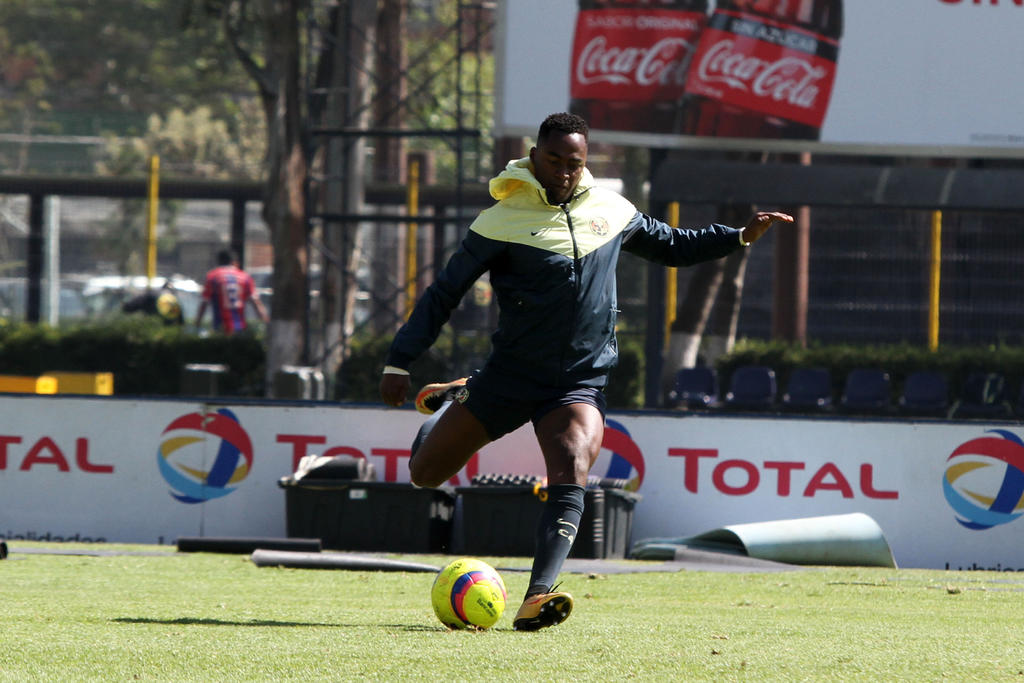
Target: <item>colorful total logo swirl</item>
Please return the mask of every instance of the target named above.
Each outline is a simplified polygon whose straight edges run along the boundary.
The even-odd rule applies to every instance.
[[[175,419],[163,431],[157,457],[160,472],[171,488],[171,496],[184,503],[200,503],[232,493],[237,484],[246,478],[252,469],[253,450],[250,438],[233,413],[225,407],[212,413],[190,413]]]
[[[602,444],[602,448],[611,451],[611,456],[604,476],[610,478],[630,479],[631,483],[630,488],[635,490],[642,485],[645,473],[645,464],[642,452],[624,425],[612,419],[606,419],[606,425]]]
[[[1024,514],[1024,441],[1014,433],[999,429],[986,431],[986,436],[973,439],[958,446],[949,457],[943,479],[943,488],[946,499],[955,512],[959,523],[968,529],[983,530],[1011,522]]]

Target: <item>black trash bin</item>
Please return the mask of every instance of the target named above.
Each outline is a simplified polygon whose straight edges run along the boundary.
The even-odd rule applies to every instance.
[[[461,498],[462,528],[461,551],[470,555],[533,556],[535,549],[536,528],[544,504],[542,499],[547,490],[539,486],[504,486],[482,485],[456,488],[456,493]],[[569,558],[623,558],[628,550],[633,510],[640,496],[633,492],[612,488],[592,487],[586,489],[584,514]]]
[[[446,552],[450,542],[455,496],[450,488],[424,489],[405,483],[328,479],[286,477],[279,480],[279,486],[284,489],[286,500],[286,529],[288,537],[319,538],[325,549],[367,551],[435,553]]]

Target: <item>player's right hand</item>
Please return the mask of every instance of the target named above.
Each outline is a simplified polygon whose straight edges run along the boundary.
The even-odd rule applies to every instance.
[[[404,403],[408,394],[411,384],[411,380],[408,375],[394,374],[389,373],[382,375],[379,389],[381,397],[386,404],[393,407],[399,407]]]

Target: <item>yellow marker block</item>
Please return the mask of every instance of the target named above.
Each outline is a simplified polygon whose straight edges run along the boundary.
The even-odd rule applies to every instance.
[[[86,372],[47,372],[42,377],[53,378],[57,384],[56,391],[50,393],[68,394],[113,395],[113,373],[107,372],[90,373]]]
[[[43,376],[39,377],[4,375],[0,375],[0,393],[24,393],[47,394],[56,394],[58,384],[56,378]]]

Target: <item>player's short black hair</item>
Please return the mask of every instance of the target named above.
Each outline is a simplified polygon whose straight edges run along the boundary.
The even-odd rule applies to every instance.
[[[229,265],[237,260],[234,251],[230,249],[222,249],[218,251],[217,260],[218,265]]]
[[[577,133],[583,135],[584,139],[588,141],[589,133],[589,127],[586,121],[580,116],[575,114],[564,112],[551,114],[544,119],[539,128],[537,139],[539,142],[547,138],[551,133],[556,132],[564,134],[573,134]]]

